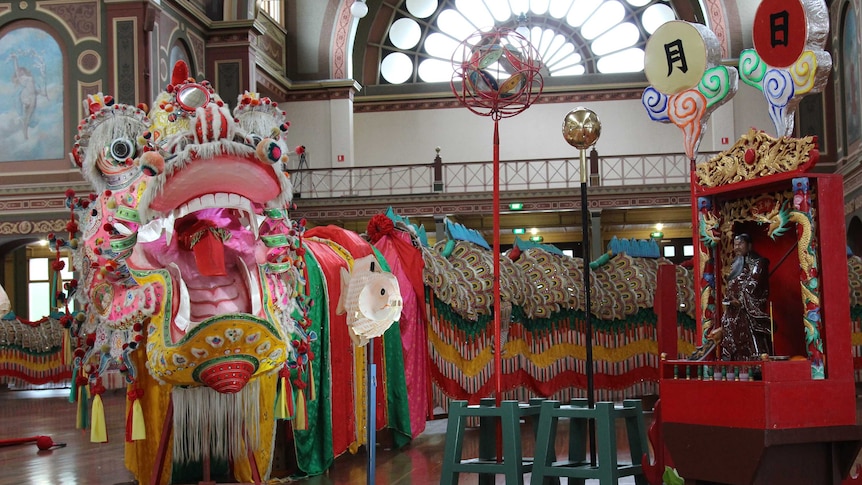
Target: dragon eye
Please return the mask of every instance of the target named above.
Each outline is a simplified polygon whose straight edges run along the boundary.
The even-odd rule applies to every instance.
[[[253,133],[247,136],[246,140],[249,145],[256,148],[262,140],[263,139],[260,135]]]
[[[116,138],[111,143],[109,147],[109,156],[118,162],[125,162],[128,158],[132,158],[136,155],[136,150],[135,146],[131,140],[124,138]]]

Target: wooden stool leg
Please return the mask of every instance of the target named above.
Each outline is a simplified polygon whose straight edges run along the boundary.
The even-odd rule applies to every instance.
[[[586,462],[587,444],[588,420],[582,419],[571,419],[569,426],[569,446],[568,459],[573,462]],[[571,400],[570,404],[574,407],[588,408],[588,401],[584,398],[576,398]]]
[[[454,465],[460,463],[461,459],[465,426],[463,412],[467,406],[467,401],[452,401],[449,407],[449,413],[441,474],[440,485],[456,485],[459,480],[459,476],[458,472],[454,471]]]
[[[486,417],[479,417],[479,429],[480,433],[479,438],[478,459],[492,462],[497,459],[497,424],[500,422],[498,417]],[[486,473],[478,473],[478,485],[494,485],[496,477],[494,474]],[[482,398],[480,401],[480,406],[485,407],[496,407],[496,398]]]
[[[596,404],[596,412],[597,454],[599,469],[600,481],[600,485],[609,485],[616,484],[618,480],[618,466],[616,440],[614,417],[614,403],[610,402],[600,402]]]
[[[633,464],[640,464],[644,453],[648,453],[648,447],[645,423],[642,404],[641,400],[623,400],[624,407],[633,409],[634,415],[626,418],[626,430]],[[649,485],[646,478],[642,471],[635,475],[635,481],[637,485]]]
[[[542,403],[536,434],[535,452],[530,484],[533,485],[549,485],[554,482],[544,475],[556,458],[555,441],[558,418],[553,415],[555,410],[559,407],[560,403],[558,401],[548,400]]]
[[[515,485],[523,483],[523,465],[522,448],[520,428],[520,420],[518,410],[520,404],[516,401],[504,401],[501,405],[501,416],[503,440],[503,462],[505,466],[505,477],[507,485]]]

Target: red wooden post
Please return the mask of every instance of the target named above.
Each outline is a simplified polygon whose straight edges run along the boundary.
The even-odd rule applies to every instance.
[[[657,334],[659,355],[666,354],[668,359],[678,359],[678,328],[677,319],[678,307],[675,266],[670,264],[665,264],[658,267],[656,286],[656,291],[654,299],[654,307],[657,317]]]

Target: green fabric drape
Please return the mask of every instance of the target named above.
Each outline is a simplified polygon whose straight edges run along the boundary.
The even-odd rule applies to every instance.
[[[324,304],[326,297],[326,284],[323,280],[321,269],[312,252],[304,245],[305,253],[304,257],[308,275],[306,283],[310,289],[309,298],[318,303],[309,308],[309,317],[313,323],[309,330],[317,333],[318,339],[310,344],[314,353],[313,374],[317,391],[317,400],[307,402],[308,430],[294,430],[297,464],[300,470],[309,475],[319,475],[326,471],[333,463],[332,427],[331,414],[331,391],[329,359],[329,334],[328,305]]]

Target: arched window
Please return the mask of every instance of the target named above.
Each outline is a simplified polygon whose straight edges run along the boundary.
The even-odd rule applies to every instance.
[[[377,82],[381,84],[399,84],[450,81],[452,73],[452,55],[459,43],[478,30],[486,31],[497,25],[515,29],[527,38],[539,52],[547,77],[643,71],[644,48],[648,36],[664,23],[677,18],[669,0],[401,0],[394,6],[387,34],[380,46],[380,67]]]

